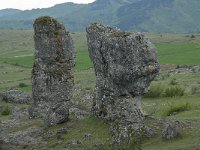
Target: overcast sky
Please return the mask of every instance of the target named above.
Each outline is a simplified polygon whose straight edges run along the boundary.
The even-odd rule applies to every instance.
[[[54,6],[56,4],[68,2],[81,3],[90,3],[96,0],[0,0],[0,9],[10,8],[14,8],[23,10],[30,9],[28,10],[35,8],[44,8]]]

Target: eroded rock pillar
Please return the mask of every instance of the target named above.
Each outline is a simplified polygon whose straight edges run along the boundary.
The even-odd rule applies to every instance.
[[[72,39],[68,31],[66,31],[64,26],[51,17],[45,16],[44,17],[40,17],[35,20],[34,25],[35,55],[35,59],[32,72],[32,86],[33,98],[34,102],[29,111],[30,116],[34,117],[39,116],[43,117],[45,121],[48,125],[53,125],[58,124],[64,122],[68,120],[69,112],[69,103],[72,96],[74,81],[73,69],[75,62],[74,56],[75,52]]]
[[[120,133],[118,134],[118,138],[126,138],[129,126],[138,127],[142,121],[144,116],[142,112],[140,104],[141,96],[145,94],[149,85],[151,81],[155,78],[159,71],[159,66],[157,60],[155,48],[153,44],[141,33],[135,33],[123,32],[115,28],[107,26],[97,23],[93,23],[86,28],[89,53],[94,66],[96,77],[96,89],[94,99],[93,108],[93,112],[96,116],[101,117],[112,122],[119,123]]]

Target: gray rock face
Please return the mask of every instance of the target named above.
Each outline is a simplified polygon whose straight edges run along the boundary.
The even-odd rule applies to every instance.
[[[69,113],[78,119],[83,119],[89,116],[90,114],[90,113],[84,110],[78,109],[80,108],[72,107],[69,109]]]
[[[139,100],[141,96],[146,93],[150,82],[153,80],[158,73],[159,69],[159,64],[158,66],[155,50],[155,48],[143,34],[137,33],[132,33],[122,32],[117,29],[99,24],[95,23],[87,27],[87,35],[90,57],[93,62],[95,70],[96,76],[96,92],[94,101],[94,108],[95,114],[99,115],[103,115],[108,118],[113,119],[111,111],[117,107],[109,108],[116,104],[122,103],[121,97],[125,101],[124,104],[125,108],[129,107],[133,108],[134,106],[139,107]],[[111,105],[107,103],[110,101]]]
[[[94,114],[99,117],[102,117],[108,120],[113,121],[119,120],[120,124],[125,124],[122,128],[127,129],[127,124],[136,124],[140,123],[143,117],[143,114],[140,107],[140,102],[141,96],[145,94],[148,90],[147,89],[151,81],[155,78],[159,71],[159,67],[156,56],[155,47],[151,43],[143,34],[139,33],[133,33],[123,32],[115,28],[107,26],[102,25],[98,23],[93,23],[86,28],[87,34],[88,47],[91,59],[94,65],[96,76],[96,91],[94,99],[93,110]]]
[[[21,104],[28,103],[32,102],[32,96],[30,94],[26,94],[20,91],[16,90],[11,90],[4,92],[0,93],[0,101],[5,101],[11,103]]]
[[[72,96],[74,82],[73,69],[75,62],[74,56],[75,52],[72,39],[68,31],[66,31],[64,26],[51,17],[46,16],[37,18],[34,23],[34,29],[35,33],[34,37],[35,43],[35,60],[32,72],[33,95],[34,103],[30,108],[29,111],[30,116],[34,117],[37,116],[41,116],[45,118],[45,122],[49,125],[54,125],[63,122],[67,120],[69,115],[68,104]]]
[[[41,134],[42,136],[43,132],[41,128],[30,128],[25,131],[20,131],[8,134],[5,135],[5,134],[0,135],[0,143],[1,141],[0,148],[2,148],[4,150],[16,150],[25,149],[29,149],[29,145],[32,148],[37,145],[41,145],[42,143],[41,144],[42,139]]]
[[[175,125],[169,123],[169,125],[168,123],[162,133],[162,138],[165,140],[171,140],[178,137],[179,135],[180,137],[180,133]]]

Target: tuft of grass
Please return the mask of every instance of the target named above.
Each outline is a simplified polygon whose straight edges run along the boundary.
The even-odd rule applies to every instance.
[[[177,78],[173,78],[170,82],[169,84],[172,85],[177,85],[178,83],[176,79]]]
[[[3,111],[2,109],[1,115],[6,116],[10,114],[10,107],[8,105],[4,105],[6,106],[3,106]]]
[[[106,122],[100,119],[93,117],[89,117],[81,120],[74,120],[74,122],[72,121],[70,126],[68,129],[68,133],[62,135],[62,138],[68,143],[73,140],[81,140],[83,149],[87,149],[90,150],[95,149],[94,146],[96,144],[102,144],[105,146],[109,144],[111,140],[111,136],[109,126]],[[86,133],[90,133],[92,136],[93,137],[89,140],[84,140],[84,136]],[[58,144],[55,148],[59,149],[60,147]],[[53,129],[51,128],[50,128],[51,130]]]
[[[150,87],[150,89],[147,94],[146,93],[144,97],[147,98],[152,98],[167,97],[179,97],[184,95],[185,93],[185,89],[179,86],[171,86],[167,88],[165,88],[159,85],[155,85],[155,86]]]
[[[8,103],[8,99],[5,97],[3,97],[2,101],[6,102],[7,103]]]
[[[170,87],[165,90],[165,95],[163,96],[168,97],[179,97],[184,95],[185,91],[185,89],[181,87],[177,86],[173,87]]]
[[[156,98],[161,97],[162,94],[164,90],[163,87],[162,88],[159,84],[158,86],[154,86],[150,87],[150,89],[146,95],[145,93],[145,97],[148,98]]]
[[[27,87],[28,85],[24,83],[20,82],[22,83],[19,83],[19,87]]]
[[[185,103],[173,103],[169,104],[169,105],[163,113],[163,116],[169,116],[174,115],[178,113],[191,110],[191,104],[187,102]]]

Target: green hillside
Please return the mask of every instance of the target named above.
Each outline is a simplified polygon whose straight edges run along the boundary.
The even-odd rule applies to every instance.
[[[199,13],[200,1],[198,0],[150,0],[152,1],[146,0],[96,0],[95,2],[88,4],[81,4],[67,3],[56,5],[53,7],[42,9],[37,9],[22,11],[21,12],[10,9],[5,11],[7,12],[3,14],[4,10],[0,10],[0,28],[14,28],[31,29],[34,19],[39,16],[48,15],[52,16],[56,18],[62,22],[72,31],[84,31],[86,25],[92,22],[101,22],[105,24],[117,26],[123,30],[137,31],[154,32],[182,33],[200,32],[200,17]]]

